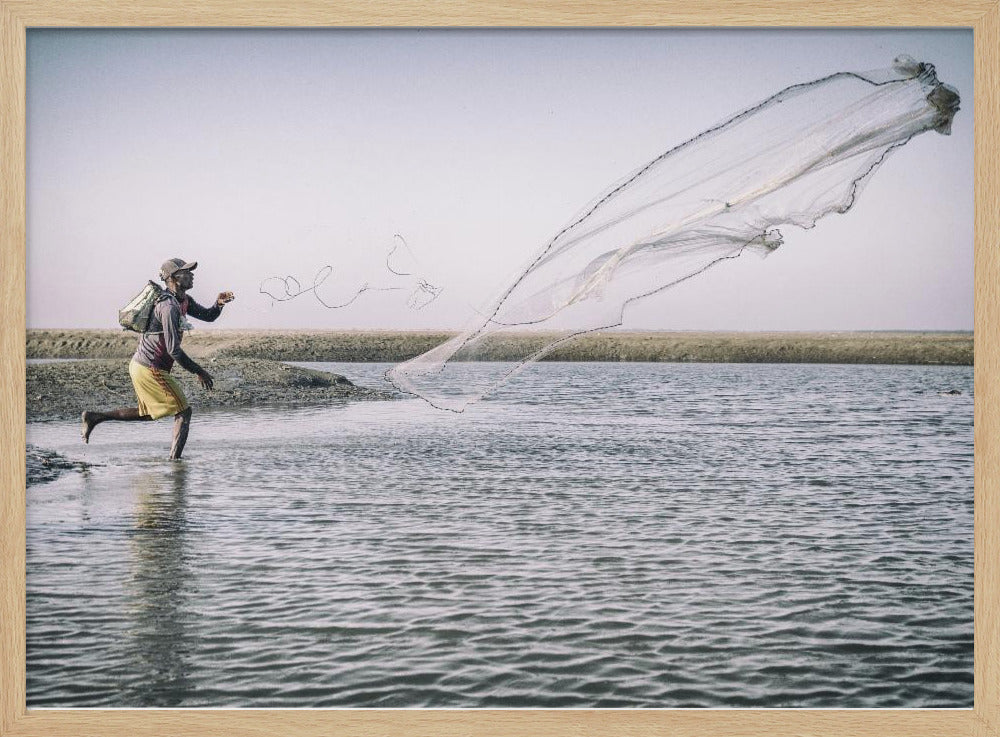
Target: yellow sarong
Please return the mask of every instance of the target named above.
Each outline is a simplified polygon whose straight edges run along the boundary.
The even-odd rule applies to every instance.
[[[138,400],[139,414],[156,419],[169,415],[174,415],[185,410],[189,406],[183,391],[179,384],[168,372],[144,366],[133,360],[129,365],[129,371]]]

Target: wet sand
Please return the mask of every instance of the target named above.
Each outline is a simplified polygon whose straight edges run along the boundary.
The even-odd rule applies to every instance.
[[[292,406],[337,400],[366,399],[384,399],[392,396],[384,392],[357,386],[341,375],[288,366],[279,362],[254,359],[209,358],[201,363],[214,379],[214,388],[210,392],[201,387],[194,375],[182,370],[172,372],[195,409],[268,405]],[[128,370],[128,359],[98,359],[84,361],[29,365],[27,369],[26,406],[28,421],[63,420],[78,419],[83,409],[105,409],[134,406],[136,401]]]
[[[74,461],[69,459],[57,452],[37,447],[31,444],[27,444],[26,451],[26,481],[27,485],[53,480],[64,472],[73,470],[82,471],[93,465],[82,461]]]

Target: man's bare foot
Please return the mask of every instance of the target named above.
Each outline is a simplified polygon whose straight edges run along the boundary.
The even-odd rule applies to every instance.
[[[81,431],[81,435],[84,442],[89,444],[89,437],[96,423],[91,418],[91,412],[84,411],[81,416],[82,427]]]

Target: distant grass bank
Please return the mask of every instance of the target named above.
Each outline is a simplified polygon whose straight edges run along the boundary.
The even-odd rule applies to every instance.
[[[934,365],[973,365],[973,336],[971,332],[613,332],[582,335],[544,358],[553,361],[629,361],[662,362],[888,364]],[[447,332],[335,331],[252,331],[196,330],[184,338],[184,347],[193,357],[257,358],[284,361],[395,362],[406,360],[437,346],[455,334]],[[135,349],[137,335],[114,330],[27,330],[27,358],[129,358]],[[482,360],[516,360],[547,343],[553,335],[525,333],[494,338]]]

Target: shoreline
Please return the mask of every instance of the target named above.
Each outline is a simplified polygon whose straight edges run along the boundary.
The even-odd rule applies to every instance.
[[[449,339],[455,333],[423,331],[286,331],[200,330],[185,336],[184,348],[216,378],[215,390],[207,393],[187,371],[173,372],[194,406],[206,409],[279,405],[288,408],[334,402],[388,400],[399,397],[394,393],[354,385],[347,376],[290,365],[286,362],[395,363],[409,359]],[[787,333],[637,332],[611,331],[584,335],[544,358],[550,361],[732,363],[894,364],[964,366],[973,364],[973,336],[971,332],[885,332]],[[129,406],[135,401],[127,366],[137,344],[137,334],[116,330],[28,330],[25,351],[28,359],[79,359],[83,360],[33,363],[26,367],[26,418],[28,422],[78,421],[82,408]],[[41,447],[28,451],[28,484],[40,483],[72,470],[81,470],[86,464],[56,456]],[[545,345],[554,335],[525,333],[504,336],[489,345],[486,360],[514,360]]]
[[[584,334],[542,358],[546,361],[761,363],[903,364],[913,365],[973,365],[974,347],[973,332],[840,331],[835,332],[707,332],[604,331]],[[397,363],[415,357],[456,335],[453,331],[299,330],[224,330],[198,329],[185,336],[184,348],[194,359],[223,358],[289,361]],[[129,358],[134,351],[138,336],[121,330],[32,329],[27,331],[26,358]],[[480,360],[515,361],[550,342],[557,334],[527,332],[495,336]]]

